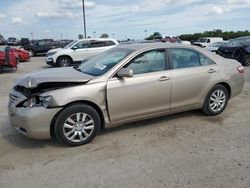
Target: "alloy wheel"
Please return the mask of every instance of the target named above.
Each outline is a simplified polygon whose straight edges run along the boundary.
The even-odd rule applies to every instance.
[[[77,142],[81,142],[89,138],[93,132],[94,130],[94,126],[95,126],[93,118],[89,115],[85,113],[79,113],[76,113],[68,117],[65,121],[63,125],[63,133],[66,138],[71,141],[77,143]]]
[[[250,55],[247,55],[245,58],[245,64],[246,66],[250,66]]]
[[[215,112],[218,112],[222,110],[226,103],[226,95],[224,91],[219,89],[217,90],[215,90],[210,97],[209,102],[210,109]]]
[[[67,58],[61,58],[59,62],[60,67],[68,67],[70,64],[70,60]]]

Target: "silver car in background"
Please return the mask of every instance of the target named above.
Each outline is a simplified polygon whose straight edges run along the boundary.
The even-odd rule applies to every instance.
[[[79,67],[57,68],[31,73],[16,80],[15,84],[10,92],[9,109],[9,117],[12,126],[21,133],[31,138],[40,139],[45,139],[53,137],[66,144],[73,146],[85,144],[91,141],[101,129],[115,125],[189,110],[200,109],[207,115],[217,115],[224,111],[229,99],[240,93],[244,84],[244,68],[236,61],[224,58],[198,47],[178,44],[150,43],[132,44],[119,45],[83,63]]]

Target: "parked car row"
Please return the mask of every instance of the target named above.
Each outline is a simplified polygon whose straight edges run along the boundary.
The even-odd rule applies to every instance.
[[[217,51],[218,54],[226,58],[236,59],[238,61],[243,65],[245,66],[249,66],[250,64],[250,36],[246,36],[248,37],[241,37],[227,41],[229,42],[225,44],[227,45],[220,46]]]
[[[223,39],[219,37],[205,37],[201,38],[196,42],[193,43],[193,45],[196,45],[206,49],[212,52],[214,52],[226,58],[234,59],[241,63],[241,64],[245,66],[249,66],[250,64],[250,36],[245,36],[247,37],[241,37],[229,40],[230,41],[223,41]]]
[[[52,39],[40,39],[42,40],[37,40],[32,43],[29,43],[21,46],[21,48],[27,51],[29,51],[31,57],[32,56],[40,55],[44,55],[50,50],[56,48],[63,47],[73,41],[71,40],[67,40],[55,41]]]

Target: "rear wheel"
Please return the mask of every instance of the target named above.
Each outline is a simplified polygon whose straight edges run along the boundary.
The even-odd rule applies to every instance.
[[[213,115],[217,115],[224,111],[224,110],[226,107],[228,102],[229,96],[227,89],[222,85],[219,84],[215,86],[214,87],[208,94],[205,100],[202,111],[207,115],[211,116]]]
[[[250,55],[244,55],[242,59],[243,59],[242,64],[242,65],[246,66],[250,66]]]
[[[89,143],[91,141],[92,141],[99,131],[101,126],[101,122],[100,117],[96,110],[90,106],[89,105],[81,104],[75,104],[64,109],[59,115],[55,123],[55,135],[57,139],[65,144],[72,146],[77,146]]]
[[[65,56],[61,57],[57,60],[57,62],[58,66],[61,67],[67,67],[71,65],[72,64],[72,60],[68,57]]]

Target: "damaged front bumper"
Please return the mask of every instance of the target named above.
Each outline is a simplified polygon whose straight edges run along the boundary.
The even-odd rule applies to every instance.
[[[28,137],[35,139],[46,139],[51,138],[50,127],[53,117],[62,109],[61,107],[57,108],[34,107],[33,108],[25,107],[19,107],[18,104],[20,104],[23,100],[27,99],[25,96],[18,92],[17,92],[13,89],[10,94],[10,98],[8,106],[9,118],[11,126],[19,132]]]

